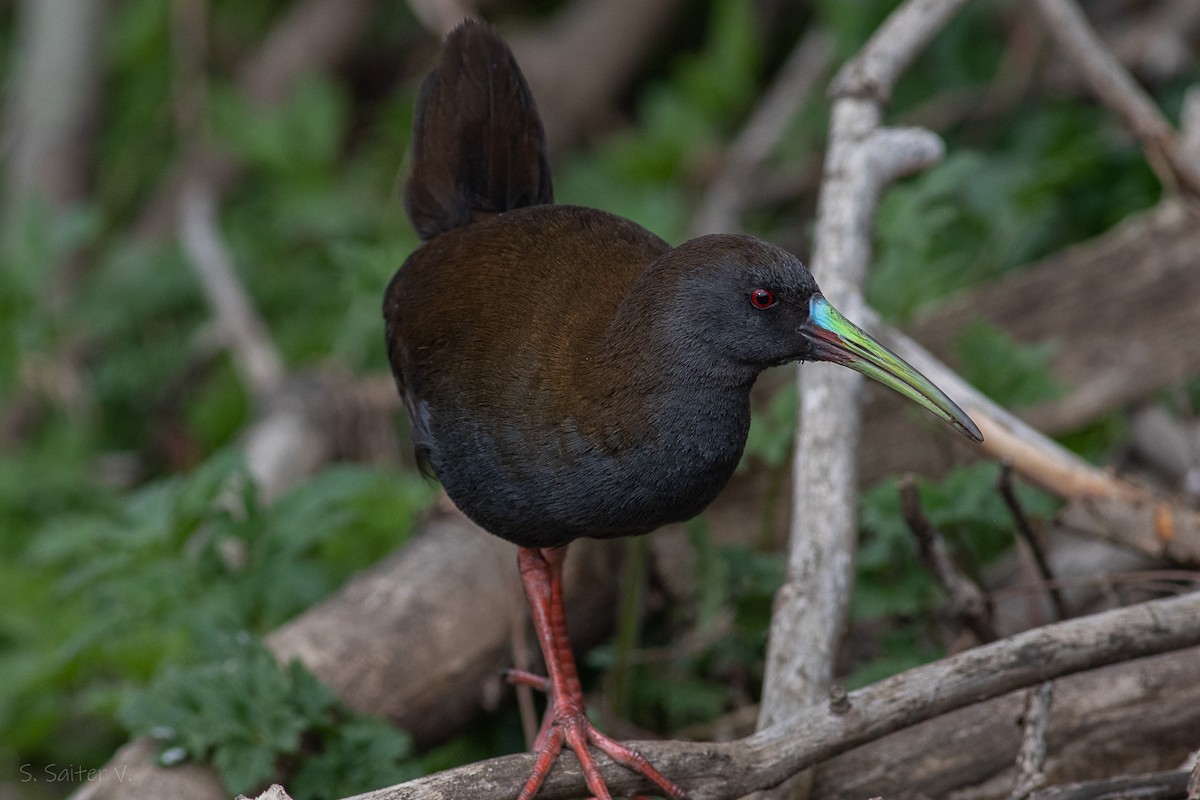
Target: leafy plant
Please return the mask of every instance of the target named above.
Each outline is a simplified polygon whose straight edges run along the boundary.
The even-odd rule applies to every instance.
[[[90,719],[98,735],[116,736],[108,720],[117,704],[166,665],[195,661],[222,630],[267,631],[315,602],[353,570],[367,566],[402,541],[432,488],[416,476],[357,467],[332,467],[263,508],[238,451],[221,451],[191,474],[153,482],[115,502],[99,503],[50,518],[19,553],[21,567],[0,567],[18,585],[25,588],[23,608],[0,612],[0,736],[0,745],[35,750],[73,720]]]
[[[626,682],[632,697],[630,705],[635,722],[666,731],[711,718],[757,695],[762,678],[766,636],[774,595],[783,579],[783,561],[779,554],[760,552],[744,546],[715,546],[701,517],[688,524],[688,536],[696,557],[695,604],[676,609],[647,628],[651,643],[664,626],[672,631],[657,649],[644,647],[625,662],[631,674]],[[617,654],[612,646],[601,646],[588,653],[588,665],[603,669],[617,667]]]
[[[1049,363],[1058,348],[1052,341],[1031,345],[1020,345],[1001,330],[984,322],[975,322],[967,327],[959,337],[958,347],[962,361],[966,366],[962,376],[986,395],[1004,406],[1013,407],[1025,406],[1060,396],[1062,391],[1048,372]]]
[[[296,800],[339,797],[406,780],[419,774],[408,737],[379,720],[341,708],[331,693],[296,660],[282,668],[258,639],[243,633],[219,643],[212,658],[186,667],[171,666],[143,693],[133,696],[120,708],[121,721],[133,732],[160,740],[160,762],[172,764],[187,758],[213,763],[230,792],[250,792],[273,780],[285,781]]]
[[[857,578],[850,611],[856,621],[896,619],[908,621],[926,619],[940,600],[940,589],[917,560],[916,547],[901,510],[897,481],[889,478],[864,493],[860,506],[861,540],[857,556]],[[980,463],[955,470],[940,481],[919,481],[918,486],[922,506],[929,520],[943,532],[957,562],[973,573],[1011,546],[1013,539],[1012,517],[997,489],[998,464]],[[906,634],[894,636],[884,649],[882,662],[890,667],[870,666],[851,678],[855,685],[884,676],[889,669],[902,669],[928,660],[937,653],[924,638]],[[1047,518],[1057,510],[1060,501],[1045,493],[1020,483],[1015,491],[1026,512],[1034,518]]]

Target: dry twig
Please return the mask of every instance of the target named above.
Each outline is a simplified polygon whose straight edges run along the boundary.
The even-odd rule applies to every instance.
[[[900,489],[903,516],[918,545],[918,554],[922,562],[945,592],[951,612],[974,633],[980,643],[994,641],[997,637],[990,613],[990,605],[983,591],[961,571],[949,554],[944,537],[924,513],[915,480],[910,474],[901,480]]]
[[[810,30],[800,40],[780,70],[778,75],[725,155],[722,169],[713,180],[691,224],[691,236],[722,232],[733,232],[741,228],[739,218],[745,208],[756,173],[780,141],[788,126],[812,93],[819,79],[826,71],[833,53],[832,41],[824,31]]]
[[[1010,459],[1004,458],[1001,462],[1001,469],[997,482],[997,487],[1014,520],[1017,533],[1028,547],[1032,555],[1045,590],[1055,610],[1057,622],[1069,617],[1064,599],[1061,592],[1054,583],[1054,575],[1040,537],[1034,528],[1019,499],[1016,495],[1012,477],[1012,464]]]
[[[225,335],[240,376],[255,397],[263,398],[279,386],[285,374],[283,361],[265,326],[237,277],[231,258],[217,228],[214,195],[210,188],[202,184],[193,183],[186,187],[180,198],[180,237],[185,251]]]
[[[1113,110],[1140,143],[1150,164],[1166,187],[1171,188],[1178,186],[1195,196],[1200,196],[1200,166],[1188,159],[1172,127],[1152,100],[1138,85],[1098,36],[1074,0],[1036,0],[1037,7],[1053,34],[1085,77],[1096,95]]]

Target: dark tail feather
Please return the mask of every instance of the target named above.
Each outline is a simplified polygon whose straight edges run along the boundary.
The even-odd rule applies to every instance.
[[[509,48],[487,24],[468,20],[451,32],[444,43],[436,69],[423,81],[415,108],[412,171],[404,190],[405,210],[423,241],[484,216],[552,201],[552,188],[542,127],[531,92]]]

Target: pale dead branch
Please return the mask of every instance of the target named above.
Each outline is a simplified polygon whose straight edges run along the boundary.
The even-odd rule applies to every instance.
[[[847,370],[808,365],[800,372],[800,420],[794,455],[793,508],[786,578],[776,597],[770,630],[759,726],[760,732],[802,715],[802,710],[826,696],[832,679],[834,657],[842,635],[852,585],[858,496],[857,458],[861,420],[858,404],[861,376]],[[811,267],[826,296],[853,319],[863,310],[862,288],[870,258],[874,214],[882,191],[892,180],[936,162],[942,155],[942,142],[932,133],[919,129],[881,129],[884,104],[901,72],[965,0],[909,0],[892,13],[858,55],[841,69],[833,82],[834,101]]]
[[[812,94],[821,76],[825,74],[833,54],[832,41],[824,31],[810,29],[798,42],[746,124],[725,153],[721,170],[711,182],[700,207],[694,216],[690,229],[692,237],[710,233],[735,232],[740,229],[740,218],[751,196],[757,172],[770,156],[786,132],[788,126]]]
[[[285,373],[282,357],[271,340],[265,324],[257,312],[238,278],[229,252],[217,227],[214,195],[208,186],[195,182],[186,186],[180,198],[180,240],[225,337],[240,377],[254,396],[262,398],[278,387]]]
[[[99,56],[106,10],[103,0],[26,0],[17,4],[18,48],[0,142],[0,152],[4,156],[6,184],[3,201],[10,214],[34,197],[59,208],[84,200],[91,171],[89,133],[98,104],[102,73]]]

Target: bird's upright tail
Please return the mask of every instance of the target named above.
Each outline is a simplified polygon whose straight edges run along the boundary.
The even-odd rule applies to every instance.
[[[487,24],[468,19],[451,32],[444,43],[437,66],[422,83],[415,108],[411,174],[404,188],[404,203],[407,214],[423,241],[492,214],[553,201],[552,188],[543,130],[531,92],[510,49]]]

